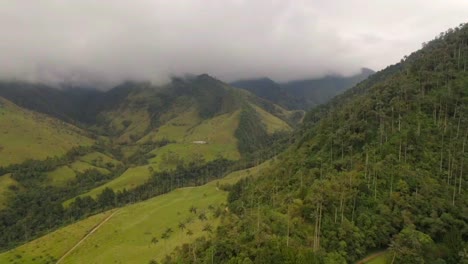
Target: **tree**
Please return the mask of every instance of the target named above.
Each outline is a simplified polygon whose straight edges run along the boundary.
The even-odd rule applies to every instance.
[[[98,203],[101,208],[106,208],[111,207],[116,205],[116,196],[113,190],[108,187],[106,187],[98,197],[97,201]]]
[[[205,231],[209,233],[212,233],[212,228],[211,224],[207,223],[206,223],[203,228],[202,231]]]
[[[425,257],[433,243],[432,239],[428,235],[409,227],[410,228],[405,228],[398,234],[394,237],[390,245],[389,249],[391,253],[392,260],[391,263],[400,263],[404,264],[421,263],[425,263]]]

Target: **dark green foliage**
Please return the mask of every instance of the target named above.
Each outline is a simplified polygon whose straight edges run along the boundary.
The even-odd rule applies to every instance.
[[[235,135],[238,140],[238,146],[239,152],[243,155],[254,153],[256,151],[266,147],[268,136],[266,129],[260,118],[256,112],[253,108],[249,106],[245,106],[242,111],[240,115],[239,125],[235,132]]]
[[[126,169],[120,166],[112,167],[110,174],[103,174],[96,170],[90,170],[77,174],[75,179],[66,186],[62,187],[47,186],[45,183],[46,173],[66,164],[71,163],[81,156],[98,149],[98,147],[79,147],[71,150],[62,157],[49,158],[43,161],[29,160],[24,163],[3,168],[1,172],[12,173],[12,177],[22,186],[15,188],[15,195],[10,200],[5,209],[0,210],[0,248],[4,249],[17,245],[18,242],[32,239],[45,232],[88,215],[104,208],[115,205],[116,204],[109,202],[108,195],[98,204],[88,197],[81,198],[66,211],[62,206],[62,202],[99,185],[121,174]]]
[[[96,122],[95,118],[100,111],[111,109],[120,103],[130,92],[135,84],[131,83],[125,83],[107,92],[102,92],[95,89],[71,87],[63,87],[60,89],[39,84],[34,84],[18,82],[0,82],[0,95],[21,106],[35,111],[47,114],[72,123],[80,122],[83,123],[92,123]]]
[[[308,114],[304,125],[294,137],[295,143],[279,157],[279,161],[256,178],[244,180],[230,187],[229,204],[231,214],[226,217],[211,241],[200,240],[186,248],[197,248],[195,257],[182,248],[175,253],[174,262],[203,263],[198,260],[211,255],[214,247],[216,263],[263,263],[264,258],[271,263],[279,259],[281,263],[299,263],[296,259],[291,260],[288,256],[299,256],[301,252],[312,252],[319,263],[354,263],[373,250],[389,248],[390,256],[397,263],[466,263],[468,246],[468,195],[466,188],[468,125],[468,26],[464,25],[439,36],[401,62],[378,73],[325,105],[314,110]]]

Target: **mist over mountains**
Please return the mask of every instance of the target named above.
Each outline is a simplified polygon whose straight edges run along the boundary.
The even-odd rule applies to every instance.
[[[231,83],[232,86],[245,89],[261,97],[276,103],[290,109],[309,109],[313,107],[324,103],[334,96],[350,88],[369,77],[374,71],[366,68],[362,68],[360,73],[351,76],[329,75],[319,78],[299,80],[282,83],[278,83],[266,77],[264,78],[237,81]]]

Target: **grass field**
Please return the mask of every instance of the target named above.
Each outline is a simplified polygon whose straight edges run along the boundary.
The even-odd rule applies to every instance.
[[[16,249],[0,254],[0,263],[24,264],[28,263],[35,264],[56,263],[57,260],[71,248],[95,226],[113,212],[109,211],[104,213],[93,216],[58,230],[40,238],[18,247]]]
[[[73,126],[47,116],[23,109],[0,97],[0,102],[1,106],[0,111],[0,167],[11,164],[20,163],[27,159],[44,159],[51,156],[59,156],[64,154],[73,147],[80,145],[90,145],[94,142],[85,136],[81,130]]]
[[[122,190],[125,188],[128,190],[133,188],[144,183],[150,176],[149,165],[131,168],[127,170],[120,176],[113,180],[93,189],[86,193],[80,195],[80,197],[89,195],[94,198],[103,191],[107,187],[112,189],[115,191]],[[63,203],[67,205],[72,202],[76,198],[73,198]]]
[[[104,224],[84,241],[60,263],[147,263],[153,259],[159,261],[176,247],[189,242],[201,236],[208,236],[209,232],[201,230],[208,222],[214,230],[220,220],[214,218],[210,205],[216,208],[226,202],[227,193],[217,188],[217,186],[228,183],[232,184],[243,177],[256,174],[263,168],[268,167],[268,162],[257,167],[232,173],[222,179],[214,181],[202,186],[178,189],[167,194],[156,197],[149,200],[121,208]],[[57,260],[76,244],[90,230],[111,213],[107,212],[103,215],[95,216],[66,227],[10,251],[0,254],[0,263],[46,263],[51,260]],[[169,238],[165,240],[160,237],[170,227],[173,231]],[[209,219],[203,222],[198,217],[203,210]],[[196,206],[198,214],[194,214],[189,211],[190,206]],[[181,222],[186,223],[186,227],[183,231],[177,226]],[[191,230],[194,235],[187,235],[187,230]],[[157,243],[152,243],[153,238],[157,239]]]
[[[379,256],[375,258],[370,261],[365,263],[366,264],[385,264],[389,263],[387,261],[387,255],[384,254],[384,255]]]
[[[365,258],[366,259],[372,258],[368,261],[361,261],[358,263],[369,264],[385,264],[389,263],[388,261],[388,257],[389,253],[386,251],[382,251],[373,254]]]
[[[194,127],[201,122],[201,118],[198,115],[198,113],[194,107],[192,107],[183,111],[176,109],[174,111],[174,116],[171,115],[164,118],[169,119],[165,124],[161,126],[156,130],[151,132],[140,140],[139,142],[154,141],[159,141],[165,139],[173,141],[180,142],[184,140],[190,129]],[[180,113],[176,116],[175,113]]]
[[[187,163],[194,160],[195,158],[199,156],[203,157],[205,161],[210,161],[220,157],[222,157],[233,160],[236,160],[240,158],[236,145],[228,145],[211,143],[205,144],[183,143],[175,143],[167,145],[152,152],[152,154],[156,155],[155,157],[149,160],[149,163],[154,164],[155,168],[162,170],[165,169],[171,169],[175,168],[175,163],[168,163],[164,161],[164,157],[170,155],[168,156],[178,157],[174,159],[180,159]]]
[[[106,163],[114,164],[112,165],[116,166],[122,163],[121,162],[105,154],[98,152],[93,152],[81,157],[80,156],[80,160],[87,163],[101,168],[106,167]]]
[[[292,129],[286,122],[279,118],[271,114],[259,107],[252,104],[251,105],[259,115],[261,119],[267,130],[267,133],[271,134],[275,132],[282,131],[292,131]]]
[[[52,171],[47,173],[48,181],[49,184],[53,186],[65,186],[65,185],[76,177],[76,172],[68,166],[62,166]]]
[[[80,160],[78,160],[70,164],[70,167],[73,171],[81,173],[85,172],[87,170],[95,169],[105,174],[110,173],[110,171],[104,168],[101,168]]]
[[[104,154],[97,152],[93,152],[81,157],[77,160],[69,165],[62,166],[54,170],[47,173],[48,179],[48,184],[55,186],[65,186],[69,182],[75,178],[77,173],[81,173],[87,170],[94,169],[98,170],[102,173],[107,174],[111,172],[107,169],[106,170],[107,163],[113,164],[115,166],[122,163]]]

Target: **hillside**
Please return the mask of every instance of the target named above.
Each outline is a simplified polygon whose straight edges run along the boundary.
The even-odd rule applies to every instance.
[[[136,262],[147,263],[151,260],[161,261],[167,253],[171,252],[176,246],[180,246],[184,243],[193,241],[200,237],[209,237],[219,223],[225,211],[227,193],[217,187],[233,183],[250,175],[256,175],[269,166],[271,161],[248,170],[236,171],[219,180],[213,181],[203,186],[178,189],[166,194],[138,203],[121,208],[112,210],[93,216],[70,225],[21,246],[13,250],[0,254],[0,263],[45,263],[56,262],[61,259],[60,263],[113,263],[117,261],[125,263]],[[90,234],[97,226],[99,228]]]
[[[235,89],[207,75],[201,75],[186,79],[176,79],[164,86],[155,86],[148,83],[125,83],[107,92],[95,92],[102,105],[94,105],[93,101],[77,103],[80,107],[92,109],[76,109],[61,116],[42,108],[55,100],[52,95],[68,96],[72,91],[41,90],[41,97],[29,93],[39,86],[19,87],[17,101],[25,96],[24,104],[48,115],[21,108],[6,100],[2,101],[3,118],[11,125],[3,127],[6,136],[15,136],[17,141],[5,137],[4,153],[16,159],[0,167],[0,234],[0,248],[4,250],[28,241],[63,226],[108,209],[148,199],[168,192],[179,187],[200,185],[220,176],[232,167],[245,168],[272,157],[284,147],[293,128],[303,119],[304,113],[300,111],[290,111],[245,91]],[[92,113],[96,115],[82,120],[83,113]],[[77,124],[80,128],[54,118],[55,117]],[[88,91],[74,91],[78,98]],[[93,134],[94,141],[79,134]],[[20,150],[13,143],[23,146],[24,158]],[[63,105],[59,104],[53,111],[61,111]]]
[[[236,90],[206,75],[202,75],[190,80],[176,79],[167,87],[159,88],[140,86],[132,91],[120,106],[111,111],[101,113],[100,118],[108,129],[115,132],[113,136],[130,162],[135,163],[121,175],[110,181],[81,195],[95,197],[108,187],[116,191],[132,189],[144,183],[151,175],[153,171],[171,170],[184,164],[209,162],[222,157],[231,160],[248,159],[260,155],[262,150],[270,146],[278,135],[288,134],[300,120],[302,113],[298,111],[288,111],[267,101],[258,98],[247,92]],[[73,199],[66,202],[65,205],[69,204]]]
[[[375,250],[388,249],[388,263],[466,263],[468,260],[464,254],[468,248],[468,194],[465,190],[467,165],[466,145],[468,134],[468,77],[466,73],[468,57],[468,24],[449,30],[400,62],[376,74],[327,104],[308,113],[304,125],[295,136],[296,142],[280,157],[280,161],[263,177],[241,181],[233,187],[228,197],[231,216],[217,231],[216,236],[210,241],[200,241],[178,250],[172,255],[172,263],[190,262],[194,257],[188,248],[197,248],[196,259],[212,258],[215,263],[353,263]]]
[[[374,73],[374,71],[366,68],[362,68],[360,73],[348,77],[336,75],[331,75],[315,79],[296,80],[283,83],[278,83],[268,78],[241,80],[229,84],[235,87],[245,89],[260,97],[268,100],[289,109],[310,109],[314,107],[325,103],[335,96],[354,86]]]
[[[91,145],[93,141],[84,130],[42,114],[24,109],[0,97],[0,167],[23,162],[28,159],[44,159],[48,157],[59,156],[63,155],[73,147]]]
[[[249,91],[261,98],[268,100],[284,107],[287,109],[305,109],[305,101],[302,97],[294,96],[288,91],[280,84],[266,77],[263,78],[253,79],[241,80],[230,83],[231,86],[241,88]]]

